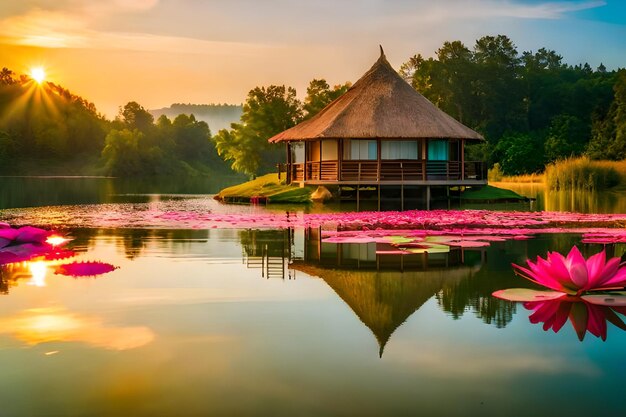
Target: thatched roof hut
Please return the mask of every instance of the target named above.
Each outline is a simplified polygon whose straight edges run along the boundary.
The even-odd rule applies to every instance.
[[[325,138],[349,138],[408,139],[431,138],[482,140],[482,136],[439,109],[407,83],[392,67],[387,60],[381,46],[381,55],[377,62],[343,95],[332,102],[315,116],[269,139],[270,142],[313,140]]]
[[[312,276],[318,276],[327,283],[373,333],[379,344],[379,354],[382,358],[384,348],[394,331],[406,321],[410,316],[439,291],[462,280],[476,272],[477,268],[462,266],[454,268],[438,269],[423,271],[406,271],[402,273],[389,271],[340,270],[322,268],[310,265],[295,264],[290,267],[304,272]]]

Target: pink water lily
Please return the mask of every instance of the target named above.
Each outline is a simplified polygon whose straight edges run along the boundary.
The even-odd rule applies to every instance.
[[[616,257],[606,260],[605,250],[593,255],[586,260],[575,245],[566,257],[556,252],[548,252],[546,259],[537,256],[537,262],[527,261],[528,268],[513,264],[517,274],[535,283],[548,288],[572,295],[579,295],[591,291],[602,291],[626,288],[626,266],[620,262],[620,258]]]

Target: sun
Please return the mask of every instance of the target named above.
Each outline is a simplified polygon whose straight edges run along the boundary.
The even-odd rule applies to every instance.
[[[43,83],[46,75],[43,67],[35,67],[30,70],[30,74],[31,78],[39,84]]]

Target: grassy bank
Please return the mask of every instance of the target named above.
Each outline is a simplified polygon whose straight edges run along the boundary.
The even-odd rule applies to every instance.
[[[310,187],[300,187],[293,185],[285,185],[284,180],[278,180],[278,174],[274,173],[262,176],[250,181],[224,189],[217,194],[215,198],[221,201],[235,203],[249,203],[253,197],[259,197],[266,198],[268,202],[275,203],[306,203],[311,202],[310,197],[314,189]]]
[[[503,189],[489,185],[476,188],[467,189],[461,193],[461,199],[468,202],[513,202],[528,201],[528,198],[520,195],[513,191],[508,189]]]
[[[626,177],[626,161],[594,161],[584,157],[578,158],[571,158],[563,160],[547,165],[544,175],[544,183],[548,188],[558,190],[571,189],[600,190],[614,187],[625,181]]]

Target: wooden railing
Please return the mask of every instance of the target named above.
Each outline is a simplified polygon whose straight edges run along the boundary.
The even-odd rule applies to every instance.
[[[483,180],[487,179],[487,169],[486,165],[482,162],[471,161],[469,162],[465,162],[464,167],[464,179],[473,180]]]
[[[292,181],[335,181],[378,182],[392,181],[396,182],[413,181],[444,180],[486,180],[486,172],[484,162],[467,161],[463,164],[458,161],[401,160],[389,160],[369,161],[346,160],[341,162],[341,172],[338,176],[339,161],[320,161],[301,163],[293,163],[290,168]]]

